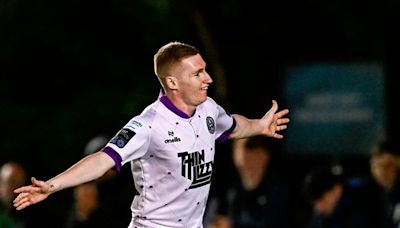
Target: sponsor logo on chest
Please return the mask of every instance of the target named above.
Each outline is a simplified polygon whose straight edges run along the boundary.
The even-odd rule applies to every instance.
[[[212,161],[208,162],[205,162],[205,154],[204,149],[200,151],[196,151],[192,153],[184,152],[178,153],[178,157],[181,158],[181,172],[182,176],[192,181],[192,183],[189,189],[196,188],[207,184],[211,182],[212,171],[213,163]]]
[[[172,138],[165,139],[164,141],[167,145],[167,143],[171,143],[180,142],[181,140],[179,137],[175,136],[174,137],[174,132],[172,131],[168,131],[168,136]]]

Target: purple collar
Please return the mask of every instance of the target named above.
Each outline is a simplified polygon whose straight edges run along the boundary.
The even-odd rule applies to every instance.
[[[159,98],[159,99],[168,109],[176,114],[181,117],[187,119],[188,119],[192,116],[189,116],[185,113],[179,109],[169,100],[167,96],[164,95]],[[192,117],[195,114],[196,110],[194,110]]]

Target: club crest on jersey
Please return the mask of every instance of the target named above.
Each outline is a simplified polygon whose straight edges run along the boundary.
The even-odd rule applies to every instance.
[[[193,152],[194,153],[184,152],[178,153],[178,155],[181,159],[181,172],[182,176],[192,181],[192,183],[189,189],[196,188],[210,183],[211,181],[213,162],[205,162],[205,155],[204,150],[199,151],[201,152],[197,151]]]
[[[133,131],[127,128],[123,128],[123,129],[119,131],[117,135],[109,142],[112,143],[119,147],[119,148],[123,148],[136,133]]]
[[[209,116],[206,118],[206,122],[208,130],[211,134],[214,134],[215,132],[215,122],[213,118]]]

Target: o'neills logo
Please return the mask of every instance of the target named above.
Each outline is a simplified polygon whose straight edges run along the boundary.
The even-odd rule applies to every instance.
[[[182,140],[178,137],[175,137],[171,139],[167,139],[163,142],[168,143],[180,142]]]

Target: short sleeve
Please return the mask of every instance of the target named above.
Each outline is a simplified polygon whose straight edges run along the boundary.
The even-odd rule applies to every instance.
[[[236,122],[229,112],[226,111],[223,107],[216,103],[213,99],[209,98],[207,99],[209,100],[211,105],[215,107],[216,111],[216,132],[215,136],[217,141],[222,142],[226,141],[235,128],[236,126]]]
[[[145,155],[147,151],[149,144],[149,130],[144,120],[139,117],[134,117],[110,140],[102,150],[102,151],[106,153],[114,160],[116,169],[120,170],[121,166],[130,161],[135,160]]]

